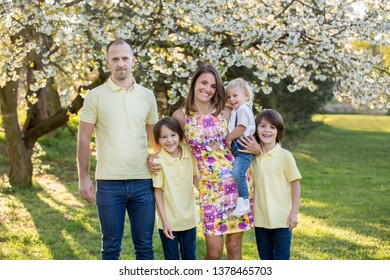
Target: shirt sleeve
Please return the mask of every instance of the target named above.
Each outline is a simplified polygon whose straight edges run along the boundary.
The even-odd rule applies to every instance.
[[[290,152],[287,152],[283,165],[283,167],[285,175],[289,182],[291,182],[295,180],[301,179],[302,177],[296,164],[296,162],[293,156]]]
[[[151,92],[150,105],[150,109],[147,118],[146,123],[150,125],[156,124],[158,120],[158,116],[157,103],[156,99],[153,93],[154,92]]]
[[[245,105],[241,105],[237,110],[237,125],[243,125],[247,130],[245,131],[248,131],[248,134],[253,135],[253,134],[255,131],[255,121],[253,113],[250,107],[244,104]]]
[[[97,95],[92,92],[94,91],[90,91],[86,96],[83,105],[83,107],[80,114],[80,120],[89,123],[96,124],[97,120],[98,103],[98,99]]]

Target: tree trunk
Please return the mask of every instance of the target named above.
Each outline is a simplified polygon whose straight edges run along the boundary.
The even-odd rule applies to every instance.
[[[27,149],[24,143],[24,139],[19,126],[17,111],[17,96],[18,82],[10,81],[2,88],[0,88],[0,101],[4,130],[5,130],[7,150],[10,162],[10,166],[9,179],[12,186],[21,187],[28,187],[32,186],[32,174],[33,168],[31,160],[32,153],[32,149]]]
[[[10,167],[9,176],[10,182],[13,187],[31,187],[33,170],[32,159],[33,148],[37,140],[42,136],[58,128],[67,123],[70,114],[77,114],[83,105],[83,98],[78,94],[69,107],[65,108],[60,108],[57,112],[45,119],[38,119],[28,126],[26,130],[22,133],[18,120],[17,109],[18,82],[9,81],[3,88],[0,88],[0,110],[2,117],[6,138],[6,143],[8,154],[10,161]],[[88,86],[82,87],[79,90],[91,89],[105,82],[110,73],[105,73],[100,70],[98,79]],[[49,87],[55,87],[51,82]],[[48,89],[53,92],[54,88]]]
[[[75,98],[70,106],[62,109],[55,83],[55,79],[51,77],[47,79],[46,88],[39,89],[37,93],[38,102],[34,104],[29,103],[29,109],[26,122],[23,127],[19,123],[17,111],[18,102],[17,101],[19,84],[21,80],[6,82],[5,86],[0,88],[0,110],[6,137],[6,144],[8,156],[10,161],[9,178],[10,182],[13,187],[32,187],[33,169],[32,158],[34,145],[39,138],[46,134],[51,132],[67,123],[70,114],[75,114],[79,111],[83,104],[83,98],[79,95]],[[43,65],[41,56],[43,52],[37,53],[33,50],[26,58],[25,64],[27,89],[26,87],[26,97],[34,93],[30,89],[30,85],[35,82],[33,70],[43,70]],[[43,35],[30,28],[26,28],[10,39],[14,43],[21,37],[26,35],[31,36]],[[100,68],[98,79],[83,89],[89,89],[102,84],[109,75],[109,73],[104,73]],[[53,44],[52,39],[46,36],[43,36],[44,45],[43,43],[44,50],[54,52],[58,49],[52,48]],[[15,70],[18,77],[20,76],[21,68]]]
[[[62,108],[60,98],[57,91],[55,87],[55,81],[53,77],[51,77],[47,79],[46,93],[47,104],[47,108],[46,109],[49,115],[50,116],[54,115],[56,111],[57,112]]]

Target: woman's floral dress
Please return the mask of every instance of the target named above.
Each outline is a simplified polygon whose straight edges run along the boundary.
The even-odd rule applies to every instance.
[[[221,113],[215,116],[211,114],[204,116],[184,113],[185,119],[185,138],[192,153],[197,162],[199,173],[199,187],[200,207],[204,231],[204,236],[217,236],[249,230],[253,227],[253,211],[248,214],[238,218],[230,215],[236,205],[238,194],[232,171],[232,164],[234,159],[224,140],[227,135],[227,122]],[[247,178],[251,208],[253,209],[253,183],[248,174]]]

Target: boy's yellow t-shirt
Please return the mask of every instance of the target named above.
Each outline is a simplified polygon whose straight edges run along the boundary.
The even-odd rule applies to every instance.
[[[152,174],[153,184],[154,188],[162,188],[163,192],[163,198],[166,215],[172,230],[175,231],[181,231],[190,229],[195,227],[199,221],[199,217],[195,203],[193,179],[193,175],[197,175],[197,170],[196,163],[191,153],[186,145],[181,145],[182,149],[182,158],[172,158],[167,152],[163,150],[159,153],[159,157],[156,159],[162,166],[162,170],[156,174]],[[157,220],[158,229],[163,229],[162,221],[158,215]]]
[[[292,207],[292,199],[290,182],[302,178],[293,156],[290,151],[283,149],[278,143],[272,150],[265,154],[256,156],[252,161],[250,168],[252,173],[255,187],[254,206],[254,221],[255,227],[261,227],[269,229],[280,228],[288,228],[287,219]]]

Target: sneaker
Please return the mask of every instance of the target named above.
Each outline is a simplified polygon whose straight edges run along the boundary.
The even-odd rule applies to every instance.
[[[250,212],[250,206],[249,199],[245,199],[241,197],[238,197],[236,205],[236,207],[232,213],[231,214],[231,215],[236,217],[240,217]]]

